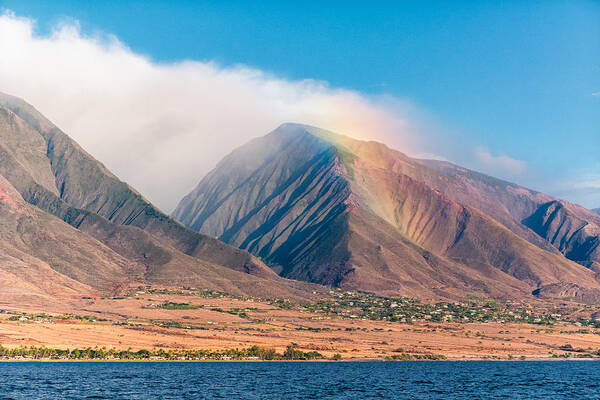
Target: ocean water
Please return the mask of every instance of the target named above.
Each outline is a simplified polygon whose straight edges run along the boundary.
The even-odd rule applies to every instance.
[[[5,399],[320,399],[526,399],[600,398],[600,363],[591,361],[505,362],[445,362],[171,362],[0,362],[0,398]]]

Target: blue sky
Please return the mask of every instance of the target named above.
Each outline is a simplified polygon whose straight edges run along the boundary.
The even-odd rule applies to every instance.
[[[184,60],[215,61],[222,66],[247,65],[289,80],[314,79],[328,82],[330,86],[355,90],[367,96],[391,95],[413,104],[436,130],[430,140],[445,140],[448,150],[443,156],[475,168],[486,169],[460,153],[466,142],[488,154],[524,161],[527,173],[490,168],[485,171],[591,207],[600,207],[600,3],[583,1],[445,2],[327,2],[222,2],[183,1],[159,2],[108,1],[98,2],[70,1],[39,2],[0,0],[0,5],[20,16],[35,18],[38,35],[45,35],[59,23],[77,21],[85,34],[112,33],[133,51],[147,56],[160,64]]]

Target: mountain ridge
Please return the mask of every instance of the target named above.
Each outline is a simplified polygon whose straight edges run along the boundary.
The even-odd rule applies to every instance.
[[[140,194],[113,174],[27,103],[20,99],[2,93],[0,97],[0,176],[30,205],[40,210],[44,219],[51,219],[43,213],[49,213],[80,231],[82,240],[91,240],[100,248],[111,250],[114,257],[120,257],[137,268],[137,281],[166,285],[199,285],[207,288],[241,294],[305,298],[318,288],[298,282],[294,282],[281,278],[254,256],[242,250],[189,230],[163,213],[151,204]]]
[[[42,186],[70,206],[92,212],[120,225],[133,225],[145,229],[167,241],[186,254],[198,255],[202,247],[221,246],[214,239],[193,233],[170,219],[147,201],[143,196],[126,184],[122,182],[107,169],[67,136],[37,112],[29,111],[32,107],[19,99],[5,95],[0,98],[0,102],[4,107],[11,106],[10,110],[18,117],[25,116],[18,124],[27,121],[34,121],[33,126],[41,127],[39,133],[46,141],[48,161],[55,180],[54,190],[48,188],[47,184]],[[28,200],[36,201],[36,206],[43,208],[48,206],[46,202],[51,195],[37,187],[37,180],[27,185],[20,184],[20,192]],[[232,254],[244,256],[238,249],[228,247]],[[5,176],[11,173],[7,168],[3,168]],[[11,164],[13,171],[17,170],[15,163]],[[249,256],[248,262],[258,262]],[[31,137],[27,133],[19,137]],[[9,155],[5,153],[4,157],[8,159]],[[53,198],[51,202],[57,203]]]
[[[543,202],[552,200],[549,196],[467,170],[451,175],[443,169],[460,168],[450,164],[415,160],[380,143],[360,141],[305,125],[284,124],[273,132],[233,151],[182,200],[172,215],[191,228],[209,234],[261,256],[279,273],[292,278],[390,294],[449,293],[460,289],[500,297],[503,291],[525,295],[550,284],[557,285],[564,279],[583,287],[598,287],[594,273],[564,258],[560,250],[520,221],[536,212]],[[369,235],[386,231],[386,246],[371,242]],[[325,247],[334,254],[329,261],[318,258]],[[503,248],[493,244],[489,237],[507,245]],[[499,283],[495,272],[490,266],[503,273]],[[433,271],[430,261],[437,264]]]

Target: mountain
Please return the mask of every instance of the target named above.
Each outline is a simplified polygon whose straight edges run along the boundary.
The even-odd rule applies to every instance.
[[[134,282],[141,274],[141,266],[126,259],[87,235],[82,234],[76,229],[47,213],[25,202],[20,195],[8,181],[0,175],[0,301],[4,304],[16,303],[25,304],[50,304],[67,298],[104,292],[113,293],[121,287]]]
[[[600,215],[600,208],[597,208],[595,209],[590,210]]]
[[[452,177],[451,186],[439,180],[426,180],[434,187],[460,203],[477,208],[494,218],[515,233],[541,248],[554,252],[559,251],[569,259],[592,269],[597,272],[600,265],[600,218],[593,212],[575,204],[553,198],[547,195],[537,192],[444,162],[425,160],[420,160],[423,164]]]
[[[46,304],[93,294],[115,294],[132,285],[194,286],[252,296],[306,299],[324,288],[313,283],[428,299],[461,298],[466,294],[499,298],[554,297],[590,302],[600,300],[598,232],[600,217],[587,209],[444,162],[412,159],[379,143],[359,141],[308,126],[289,124],[234,151],[200,182],[197,188],[183,199],[173,214],[182,224],[165,214],[112,173],[30,105],[18,98],[0,93],[0,282],[0,301]]]
[[[582,207],[562,201],[555,200],[541,205],[536,212],[522,222],[554,246],[568,258],[588,267],[596,272],[600,272],[600,218],[594,213]]]
[[[9,218],[0,228],[4,252],[0,256],[23,268],[11,270],[21,282],[60,287],[59,282],[72,282],[79,292],[89,289],[114,292],[130,284],[185,285],[265,297],[305,297],[314,290],[313,286],[281,278],[256,257],[244,251],[202,234],[189,230],[160,211],[127,184],[121,181],[65,134],[23,100],[0,93],[0,177],[2,185],[0,204],[12,211],[2,218]],[[51,278],[49,282],[25,279],[30,272],[25,266],[42,265],[60,275],[60,279]],[[32,237],[33,228],[24,230],[28,226],[24,221],[40,230]],[[30,290],[21,285],[23,292]]]
[[[345,288],[371,291],[386,295],[403,295],[424,298],[454,298],[466,294],[506,298],[521,298],[535,295],[593,301],[598,299],[600,285],[594,271],[598,258],[596,228],[588,228],[577,237],[572,236],[578,226],[575,220],[596,224],[588,211],[563,202],[566,220],[573,221],[572,226],[557,242],[552,232],[558,228],[540,216],[544,206],[556,200],[546,195],[444,162],[413,159],[380,143],[361,141],[305,125],[285,124],[276,130],[237,149],[221,161],[178,205],[172,216],[192,229],[215,237],[259,256],[282,276]]]

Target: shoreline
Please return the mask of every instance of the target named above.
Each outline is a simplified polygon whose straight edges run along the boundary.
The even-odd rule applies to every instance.
[[[393,360],[378,358],[350,359],[336,360],[324,359],[302,360],[257,360],[253,359],[223,360],[139,360],[117,359],[21,359],[16,358],[12,359],[1,359],[0,363],[15,363],[19,362],[26,363],[36,362],[45,363],[63,363],[67,362],[74,363],[243,363],[342,363],[380,362],[397,363],[429,363],[452,362],[542,362],[599,362],[600,359],[580,358],[548,358],[510,359],[456,358],[452,358],[437,360]]]

